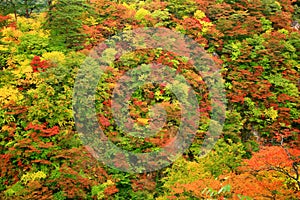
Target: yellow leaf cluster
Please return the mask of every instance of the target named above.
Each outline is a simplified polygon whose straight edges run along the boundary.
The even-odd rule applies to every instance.
[[[21,78],[23,74],[30,73],[34,72],[33,71],[31,66],[30,65],[30,60],[26,59],[26,60],[20,62],[20,66],[19,66],[14,70],[11,72],[14,74],[18,77]]]
[[[8,28],[4,28],[2,29],[2,33],[3,39],[2,37],[1,41],[6,42],[14,42],[18,41],[18,39],[24,34],[19,30],[15,30],[15,29],[11,27],[6,27]]]
[[[0,102],[5,105],[9,104],[12,101],[16,102],[23,99],[23,95],[19,92],[19,90],[11,86],[5,86],[2,88],[0,88]]]
[[[47,52],[42,55],[42,58],[45,60],[47,60],[54,64],[61,65],[65,64],[65,57],[64,53],[58,51],[55,51],[51,52]]]
[[[150,119],[142,118],[137,118],[137,122],[142,125],[147,125],[149,120]]]
[[[5,45],[0,45],[0,51],[5,51],[9,50],[7,46]]]
[[[91,26],[94,26],[99,24],[95,18],[91,16],[85,19],[85,24],[87,24]]]
[[[18,28],[24,31],[36,30],[40,30],[42,26],[40,21],[35,20],[37,19],[23,17],[19,17],[18,20],[17,24]]]
[[[13,31],[18,32],[19,30],[19,32],[24,34],[26,33],[34,35],[38,35],[40,37],[48,38],[49,36],[49,31],[47,31],[42,28],[42,24],[44,23],[45,19],[45,14],[43,13],[37,15],[35,15],[32,18],[20,17],[18,19],[17,25],[18,29]],[[20,36],[22,36],[21,34]]]
[[[21,177],[21,182],[22,182],[26,185],[28,182],[42,179],[46,178],[47,176],[44,172],[40,171],[33,173],[31,173],[29,172],[25,174]]]
[[[264,112],[267,118],[271,119],[272,121],[276,120],[276,119],[278,116],[278,111],[273,109],[273,107],[270,108],[265,110]]]
[[[200,20],[205,17],[206,17],[205,13],[202,11],[198,10],[194,13],[194,17],[199,20]]]
[[[12,55],[8,58],[7,63],[8,69],[13,70],[17,68],[17,66],[21,65],[21,63],[25,61],[26,60],[27,60],[26,56],[24,55]]]
[[[202,32],[202,34],[207,32],[213,25],[211,22],[207,22],[200,19],[202,19],[206,17],[205,13],[202,11],[198,10],[194,13],[194,17],[203,25]]]

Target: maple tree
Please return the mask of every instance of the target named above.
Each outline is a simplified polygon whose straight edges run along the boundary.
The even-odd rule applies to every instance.
[[[250,160],[246,161],[249,167],[253,170],[258,170],[256,171],[264,170],[268,171],[269,170],[273,170],[282,173],[297,183],[299,190],[300,188],[299,169],[300,153],[300,149],[297,148],[287,149],[281,146],[266,146],[268,147],[264,147],[258,152],[256,154],[255,152],[253,156]]]

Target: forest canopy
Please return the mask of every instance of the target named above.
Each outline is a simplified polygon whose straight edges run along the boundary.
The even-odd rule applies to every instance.
[[[126,0],[111,1],[105,0],[1,0],[0,7],[0,199],[156,199],[160,200],[177,199],[282,199],[295,200],[300,199],[300,57],[300,4],[298,0]],[[106,155],[113,167],[97,160],[96,152],[82,140],[80,116],[91,116],[86,110],[74,109],[74,102],[87,102],[92,98],[98,128],[103,130],[99,137],[104,137],[117,147],[131,154],[118,154],[112,151],[98,151]],[[175,141],[182,127],[186,128],[183,134],[194,137],[191,143],[173,162],[173,149],[162,155],[162,161],[170,164],[157,170],[136,173],[121,171],[137,158],[133,154],[141,155],[165,149]],[[166,50],[172,45],[167,36],[168,31],[179,33],[194,42],[194,52],[201,48],[204,58],[213,63],[214,69],[206,73],[219,72],[223,84],[210,77],[204,77],[187,57],[177,53],[186,51],[180,39],[173,41],[175,45],[181,45],[182,49],[172,52]],[[154,37],[161,34],[161,38],[149,39],[147,44],[157,40],[163,48],[138,49],[128,45],[132,41],[137,42],[139,38],[121,34],[131,30],[166,30],[165,33],[153,32]],[[92,97],[73,99],[76,94],[90,94],[82,92],[90,88],[83,84],[83,90],[77,91],[78,82],[91,81],[97,74],[101,74]],[[212,124],[220,133],[205,156],[200,154],[206,137],[210,137]],[[224,89],[226,103],[212,100],[210,82]],[[224,112],[224,124],[213,120],[214,116]],[[129,116],[117,120],[118,111],[123,112],[126,107]],[[193,94],[197,102],[189,102],[187,96]],[[171,84],[167,75],[174,75],[175,84]],[[134,89],[128,98],[125,91],[130,91],[129,83]],[[150,164],[155,168],[163,164],[157,161]],[[101,73],[92,70],[92,65],[102,69]],[[154,77],[161,82],[144,82]],[[183,105],[193,109],[186,111]],[[120,81],[124,81],[124,85],[118,86]],[[127,77],[134,77],[129,82]],[[115,95],[120,101],[114,100]],[[221,106],[226,104],[226,110]],[[152,135],[144,137],[146,133]]]

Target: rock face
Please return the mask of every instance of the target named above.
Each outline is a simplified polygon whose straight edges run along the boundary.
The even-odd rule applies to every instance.
[[[294,21],[291,23],[291,27],[296,28],[294,29],[299,30],[300,26],[300,25],[297,21]]]

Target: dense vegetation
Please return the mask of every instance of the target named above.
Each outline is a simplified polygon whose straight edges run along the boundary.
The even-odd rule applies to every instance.
[[[0,194],[1,199],[176,199],[300,199],[300,193],[300,63],[300,31],[291,25],[293,21],[300,22],[299,0],[161,0],[147,1],[69,0],[1,0],[0,5]],[[98,162],[83,144],[76,129],[72,103],[75,80],[79,70],[92,49],[96,48],[97,52],[114,55],[117,51],[97,45],[121,32],[142,27],[163,27],[185,34],[202,46],[221,71],[226,91],[227,103],[226,118],[222,133],[213,150],[203,157],[199,155],[203,139],[207,133],[212,111],[208,90],[201,77],[184,57],[159,49],[137,50],[115,58],[99,81],[95,98],[95,105],[99,123],[105,135],[119,147],[137,153],[154,151],[172,141],[180,125],[181,110],[177,99],[164,84],[145,84],[133,93],[129,103],[130,116],[139,130],[149,124],[149,108],[159,102],[166,110],[166,124],[155,136],[143,140],[126,134],[116,126],[110,100],[118,79],[128,71],[141,65],[145,71],[149,70],[148,64],[155,61],[170,67],[182,75],[193,88],[198,99],[201,115],[193,143],[185,153],[172,164],[158,171],[138,174],[123,172]],[[124,164],[116,157],[119,166]]]

